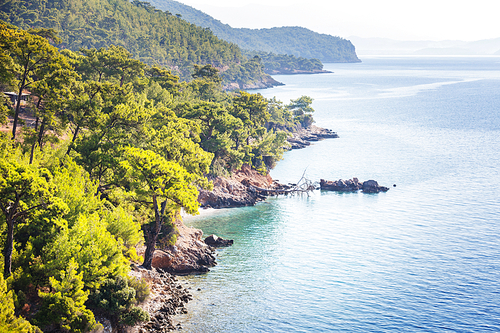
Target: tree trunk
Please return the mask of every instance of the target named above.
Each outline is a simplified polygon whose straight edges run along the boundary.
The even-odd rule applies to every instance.
[[[32,164],[34,155],[34,151],[37,143],[37,139],[36,141],[35,139],[32,145],[30,155],[30,159],[29,164]],[[36,120],[35,127],[35,131],[39,130],[38,129],[39,117],[37,117]]]
[[[148,234],[147,245],[144,255],[144,261],[142,266],[147,269],[152,269],[152,262],[154,254],[157,239],[160,232],[163,220],[167,201],[161,202],[161,209],[159,209],[156,194],[153,197],[153,203],[155,214],[155,226],[149,230]]]
[[[7,236],[5,244],[4,257],[4,277],[6,278],[10,276],[11,274],[11,264],[12,260],[13,244],[14,224],[14,220],[8,218],[7,216]]]
[[[74,143],[75,142],[80,129],[80,125],[77,125],[77,126],[74,133],[72,140],[72,141],[68,147],[67,152],[66,150],[66,155],[70,155],[69,154]]]
[[[12,136],[12,140],[15,140],[17,127],[18,120],[20,111],[20,107],[22,95],[22,91],[24,90],[26,82],[27,70],[28,62],[25,67],[25,69],[21,85],[20,86],[19,92],[16,105],[14,117],[13,122]]]
[[[38,135],[37,141],[41,151],[43,150],[42,144],[43,142],[43,137],[45,129],[46,123],[45,117],[42,121]]]

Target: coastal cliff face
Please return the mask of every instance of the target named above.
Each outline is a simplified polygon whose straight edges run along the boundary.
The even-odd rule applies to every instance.
[[[223,177],[217,177],[213,178],[214,188],[212,191],[200,190],[198,199],[202,208],[219,208],[238,207],[255,205],[259,201],[261,201],[266,198],[258,194],[252,187],[257,187],[266,188],[272,186],[273,182],[272,178],[268,175],[265,176],[260,174],[245,163],[240,170],[234,172],[232,176],[227,178]]]
[[[177,242],[173,245],[156,249],[153,257],[152,266],[173,274],[181,274],[204,273],[209,271],[209,267],[216,265],[214,249],[206,244],[202,239],[203,234],[202,230],[186,227],[179,216],[174,223],[178,231]],[[144,252],[145,248],[140,248],[137,253],[141,256]]]
[[[233,82],[228,84],[223,87],[223,89],[227,91],[242,90],[244,90],[265,89],[283,85],[283,83],[281,83],[272,78],[272,77],[268,75],[264,77],[259,81],[252,83],[241,83]]]

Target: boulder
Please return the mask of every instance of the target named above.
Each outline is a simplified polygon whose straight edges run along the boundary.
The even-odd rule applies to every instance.
[[[374,193],[385,192],[389,190],[389,188],[388,187],[380,186],[377,181],[373,180],[370,180],[363,182],[362,191],[365,193]]]
[[[219,237],[215,235],[211,235],[207,237],[206,237],[204,241],[207,245],[214,247],[225,247],[233,245],[233,240],[227,240]]]
[[[320,180],[320,189],[323,190],[335,191],[346,192],[353,192],[358,190],[361,189],[362,183],[359,183],[358,179],[356,178],[352,178],[354,179],[344,180],[341,179],[337,181],[327,181],[323,179]]]
[[[203,242],[201,238],[203,234],[201,230],[186,227],[179,218],[174,221],[179,232],[176,244],[171,246],[166,246],[156,249],[153,256],[152,266],[172,274],[196,274],[208,272],[209,268],[216,265],[216,259],[214,249]],[[143,255],[145,250],[145,246],[138,248],[138,254]]]
[[[346,180],[329,181],[322,179],[320,181],[320,189],[323,190],[335,191],[344,192],[352,192],[356,191],[361,190],[365,193],[374,193],[385,192],[389,190],[389,187],[380,186],[377,181],[373,180],[369,180],[364,182],[360,182],[356,177],[352,179]]]

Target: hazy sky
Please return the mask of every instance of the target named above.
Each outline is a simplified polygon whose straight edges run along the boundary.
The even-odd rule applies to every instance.
[[[315,31],[347,38],[351,36],[368,37],[381,37],[405,40],[462,40],[469,41],[500,37],[500,21],[498,11],[498,0],[471,0],[467,1],[455,0],[346,0],[339,1],[325,0],[306,0],[302,1],[290,0],[176,0],[200,10],[233,27],[260,28],[268,28],[278,26],[303,26]]]

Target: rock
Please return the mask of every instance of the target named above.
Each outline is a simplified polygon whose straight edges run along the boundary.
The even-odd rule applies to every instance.
[[[320,180],[320,189],[323,190],[335,191],[344,192],[352,192],[357,191],[361,189],[364,193],[374,193],[385,192],[390,189],[387,187],[381,186],[374,180],[369,180],[364,182],[360,182],[357,178],[346,180],[341,179],[337,181],[327,181],[323,179]]]
[[[272,178],[268,175],[262,175],[246,164],[242,166],[241,170],[235,171],[231,177],[214,177],[210,178],[214,185],[213,191],[199,190],[198,200],[201,207],[224,208],[233,207],[252,206],[265,198],[255,191],[254,187],[266,188],[273,185]]]
[[[215,235],[211,235],[206,238],[205,238],[204,242],[208,245],[214,247],[225,247],[233,245],[233,240],[227,240],[219,237]]]
[[[357,191],[362,188],[362,183],[359,183],[358,179],[356,178],[351,179],[353,180],[346,180],[346,181],[339,179],[341,180],[335,181],[327,181],[323,179],[320,180],[320,189],[323,190],[335,191],[346,192],[352,192]]]
[[[167,332],[175,329],[173,321],[174,316],[181,313],[186,313],[186,309],[185,304],[192,299],[192,295],[182,286],[177,283],[175,277],[167,273],[155,268],[149,270],[139,267],[135,267],[131,274],[131,278],[141,279],[147,282],[150,288],[150,294],[144,303],[139,304],[140,307],[148,312],[150,316],[150,321],[146,322],[140,323],[132,327],[127,326],[115,328],[113,332],[135,333],[152,332]]]
[[[214,249],[201,240],[202,234],[201,230],[186,227],[182,222],[179,216],[174,222],[179,232],[175,245],[163,247],[155,250],[153,257],[152,266],[173,274],[197,274],[209,272],[209,268],[216,265],[216,259]],[[138,255],[143,255],[146,247],[137,248]]]
[[[374,193],[385,192],[389,190],[389,188],[387,187],[379,186],[378,182],[374,180],[370,180],[363,182],[362,191],[365,193]]]

